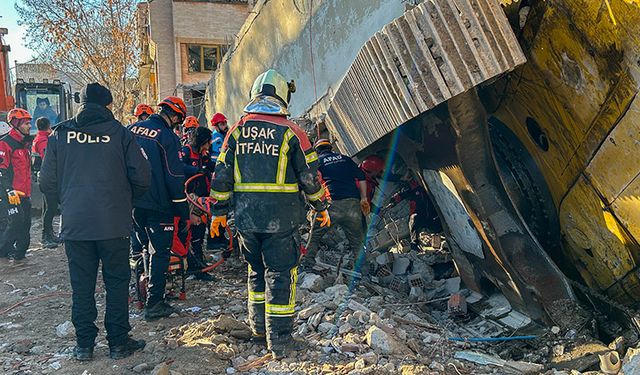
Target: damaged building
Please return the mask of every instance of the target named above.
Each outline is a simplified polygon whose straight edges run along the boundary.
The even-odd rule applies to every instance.
[[[617,316],[622,325],[633,329],[640,282],[636,264],[640,261],[639,173],[638,156],[640,57],[640,5],[635,1],[534,0],[316,1],[272,0],[259,1],[207,87],[207,113],[224,112],[230,118],[239,119],[254,77],[267,68],[276,68],[298,85],[290,108],[292,113],[318,122],[342,152],[359,159],[377,153],[403,163],[418,177],[435,202],[456,268],[466,287],[485,296],[503,294],[514,309],[541,323],[563,326],[568,318],[582,314],[582,301],[590,300],[595,308]]]

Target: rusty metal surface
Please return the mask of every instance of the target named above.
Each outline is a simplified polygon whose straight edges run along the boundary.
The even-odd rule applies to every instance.
[[[388,24],[364,45],[335,93],[327,113],[327,125],[336,138],[341,149],[348,154],[355,154],[407,121],[449,99],[478,85],[513,69],[526,61],[525,57],[497,0],[433,0],[424,2]]]

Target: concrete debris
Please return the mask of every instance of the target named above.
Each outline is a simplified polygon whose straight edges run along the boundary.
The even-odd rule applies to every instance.
[[[622,370],[621,368],[623,374],[640,374],[640,349],[632,348],[628,348],[627,352],[622,361]]]
[[[69,321],[65,321],[65,322],[61,324],[56,327],[56,335],[61,338],[66,337],[70,337],[75,335],[75,330],[73,324]]]
[[[154,367],[155,368],[151,371],[151,375],[170,375],[170,365],[169,365],[165,363],[161,363]]]
[[[146,372],[150,369],[150,365],[146,363],[142,363],[137,365],[132,368],[132,371],[136,373],[142,373]]]
[[[448,308],[449,315],[453,317],[459,317],[467,315],[467,304],[465,298],[460,294],[457,293],[452,295],[449,299],[447,304]]]
[[[543,365],[520,361],[508,361],[504,360],[499,357],[477,352],[465,351],[460,351],[455,353],[455,358],[472,362],[477,364],[497,366],[503,368],[513,369],[525,374],[538,374],[544,367]]]
[[[324,282],[322,277],[318,275],[311,273],[306,273],[300,287],[300,288],[309,290],[315,292],[320,292],[324,286]]]
[[[324,311],[325,307],[320,304],[316,303],[302,310],[298,313],[298,318],[304,320],[308,319],[312,316],[323,311]]]
[[[367,344],[375,351],[377,351],[383,354],[398,354],[409,353],[410,351],[408,348],[398,342],[388,333],[376,326],[371,326],[367,332],[365,337]]]

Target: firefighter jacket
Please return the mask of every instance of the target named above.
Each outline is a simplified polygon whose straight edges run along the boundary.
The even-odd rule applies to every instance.
[[[203,175],[194,179],[187,187],[187,193],[193,193],[199,197],[205,197],[209,194],[211,183],[211,176],[215,168],[215,163],[211,159],[209,152],[202,153],[198,153],[189,145],[185,145],[181,151],[181,159],[184,164],[185,177],[189,179],[195,175],[201,173]]]
[[[47,197],[51,197],[53,207],[60,202],[62,217],[62,235],[65,240],[88,241],[106,240],[130,236],[132,224],[131,214],[133,198],[143,194],[149,186],[150,180],[149,164],[131,133],[118,122],[106,107],[91,103],[85,103],[80,108],[75,117],[59,124],[49,138],[39,178],[40,189]]]
[[[134,207],[152,210],[180,217],[186,221],[189,215],[188,206],[184,192],[185,177],[184,172],[184,166],[180,158],[180,141],[178,137],[172,130],[164,118],[157,114],[153,114],[146,120],[130,125],[129,128],[142,148],[150,164],[152,175],[150,188],[144,195],[134,200]]]
[[[8,133],[0,138],[0,200],[6,199],[6,192],[13,190],[23,191],[28,198],[31,194],[31,156],[30,152],[31,140],[29,136],[25,136],[13,127]]]
[[[305,215],[304,196],[317,211],[326,209],[326,204],[322,199],[324,192],[317,175],[318,158],[303,130],[283,116],[248,114],[237,124],[228,131],[217,165],[210,195],[218,201],[214,207],[214,215],[221,216],[233,208],[236,226],[239,231],[267,233],[283,232],[296,227],[303,222]]]

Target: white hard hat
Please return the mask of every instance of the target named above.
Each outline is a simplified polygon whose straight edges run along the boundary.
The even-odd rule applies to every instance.
[[[5,122],[1,121],[0,122],[0,136],[7,134],[10,130],[11,128],[9,124]]]

